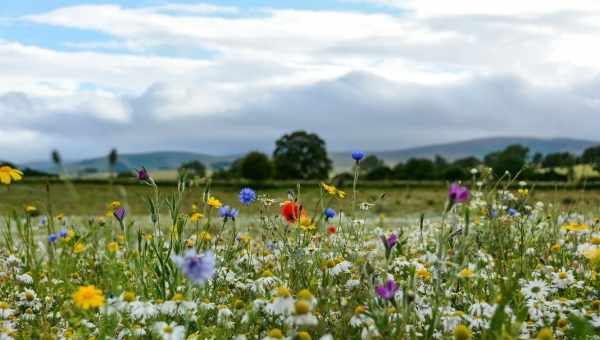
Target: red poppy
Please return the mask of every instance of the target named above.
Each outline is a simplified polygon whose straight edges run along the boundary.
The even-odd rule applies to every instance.
[[[281,215],[289,222],[287,223],[292,223],[297,221],[297,220],[300,216],[300,208],[295,202],[289,201],[285,201],[282,206]]]
[[[335,226],[328,226],[327,228],[327,232],[330,234],[332,234],[336,233],[337,229]]]

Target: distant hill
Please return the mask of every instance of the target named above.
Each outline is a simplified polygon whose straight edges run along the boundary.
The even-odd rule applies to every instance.
[[[588,147],[600,144],[600,142],[596,141],[565,138],[553,138],[549,139],[520,137],[496,137],[477,139],[441,144],[386,151],[376,151],[366,152],[369,154],[373,154],[383,159],[387,164],[392,165],[410,158],[432,158],[436,155],[440,155],[449,160],[453,160],[470,156],[475,156],[481,159],[487,154],[502,149],[511,144],[520,144],[526,146],[530,149],[530,155],[539,152],[545,154],[559,152],[570,152],[576,154],[580,154]],[[337,169],[346,169],[352,167],[352,161],[350,157],[350,151],[345,152],[335,152],[330,155]]]
[[[215,167],[228,163],[239,157],[234,155],[226,156],[217,156],[190,152],[170,151],[160,151],[158,152],[120,154],[116,166],[116,171],[119,172],[133,169],[137,169],[143,166],[150,170],[160,170],[175,169],[185,162],[196,160],[200,161],[209,167]],[[104,172],[108,171],[109,166],[107,157],[99,157],[77,161],[65,162],[64,167],[66,172],[71,174],[80,173]],[[41,171],[56,172],[55,166],[50,162],[33,162],[22,164],[23,167],[30,167]]]
[[[432,158],[436,155],[440,155],[449,160],[472,156],[482,158],[488,153],[502,149],[511,144],[521,144],[529,147],[531,156],[538,151],[544,154],[559,152],[568,152],[579,154],[588,147],[600,144],[596,141],[565,138],[554,138],[550,139],[517,137],[497,137],[489,138],[475,139],[464,141],[385,151],[367,151],[367,154],[373,154],[383,159],[387,164],[392,165],[410,158]],[[236,155],[217,156],[191,152],[167,151],[142,153],[120,154],[116,168],[119,172],[144,166],[150,170],[161,170],[176,169],[181,163],[193,160],[201,161],[210,168],[218,168],[242,156]],[[68,173],[75,174],[98,172],[106,172],[108,168],[107,157],[98,157],[78,161],[66,162],[65,167]],[[330,152],[336,171],[348,169],[352,167],[351,151],[338,152]],[[47,172],[56,172],[55,166],[50,162],[30,162],[19,166]]]

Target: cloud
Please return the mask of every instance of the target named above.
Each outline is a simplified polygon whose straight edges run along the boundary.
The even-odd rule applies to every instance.
[[[571,4],[550,0],[542,5],[510,0],[511,6],[488,1],[458,1],[447,4],[425,0],[378,0],[379,5],[394,6],[403,10],[390,12],[380,7],[374,12],[256,8],[248,9],[202,3],[130,7],[109,4],[71,6],[21,17],[17,21],[29,25],[54,26],[73,31],[85,30],[102,34],[107,40],[73,41],[58,36],[55,47],[42,47],[16,40],[0,42],[0,117],[3,131],[14,131],[10,138],[27,143],[34,137],[38,143],[35,149],[5,153],[17,161],[45,157],[50,148],[61,148],[68,159],[101,154],[115,145],[123,151],[181,149],[215,153],[237,153],[255,149],[269,150],[282,133],[303,128],[323,134],[332,149],[346,149],[354,147],[389,149],[493,135],[561,136],[595,138],[600,104],[597,98],[600,48],[596,47],[600,6],[594,2],[576,0]]]
[[[551,137],[559,135],[594,139],[600,126],[596,118],[600,112],[600,106],[595,98],[600,81],[581,87],[558,90],[540,89],[519,79],[507,76],[475,78],[456,85],[442,86],[420,85],[390,81],[370,73],[352,72],[337,79],[273,90],[266,96],[252,100],[237,108],[231,108],[226,115],[198,115],[174,116],[169,119],[149,113],[153,107],[159,110],[170,105],[173,97],[153,94],[159,87],[161,92],[179,91],[176,84],[158,84],[136,97],[122,97],[120,105],[130,108],[130,123],[126,124],[96,116],[73,115],[69,110],[42,108],[51,113],[46,116],[15,120],[9,125],[16,131],[29,130],[40,136],[47,150],[59,146],[68,159],[103,154],[114,145],[123,151],[179,149],[218,154],[243,152],[255,149],[271,150],[275,139],[285,132],[301,129],[317,132],[325,138],[330,148],[339,150],[360,147],[372,149],[391,149],[475,137],[512,135]],[[14,94],[0,99],[1,107],[25,110],[37,107],[36,99],[23,94]],[[28,159],[19,150],[6,153],[18,160]],[[32,135],[22,135],[12,139],[30,140]],[[570,135],[570,131],[578,131],[576,136]]]
[[[364,2],[410,10],[421,16],[445,16],[486,15],[495,16],[499,15],[506,16],[525,16],[570,11],[600,11],[600,3],[593,0],[573,0],[569,1],[555,0],[533,0],[529,1],[513,0],[506,0],[501,2],[492,0],[480,0],[478,1],[466,0],[442,1],[432,0],[345,0],[353,2]]]

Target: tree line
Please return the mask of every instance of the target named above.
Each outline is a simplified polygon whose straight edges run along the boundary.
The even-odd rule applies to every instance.
[[[600,172],[600,145],[585,149],[580,156],[567,152],[550,153],[545,155],[538,153],[532,155],[526,146],[515,144],[486,155],[481,159],[473,156],[450,160],[438,155],[433,158],[412,158],[394,165],[389,165],[375,155],[367,155],[360,163],[360,174],[363,179],[376,181],[387,180],[465,180],[471,178],[471,170],[483,165],[492,168],[495,176],[499,178],[508,172],[512,176],[518,175],[520,179],[540,181],[566,181],[576,179],[575,166],[581,164],[591,165],[595,171]],[[271,156],[259,151],[253,151],[230,163],[213,164],[212,178],[219,180],[234,180],[243,179],[255,181],[262,181],[271,179],[292,180],[329,180],[333,171],[333,163],[328,154],[325,141],[317,134],[304,131],[296,131],[284,135],[275,142],[275,148]],[[196,159],[180,165],[177,172],[181,175],[204,177],[207,173],[207,166]],[[118,156],[116,149],[112,149],[107,157],[111,177],[129,177],[134,175],[131,171],[116,172]],[[62,161],[59,152],[54,150],[51,157],[59,175],[63,171]],[[352,180],[353,176],[350,172],[341,172],[333,177],[339,181]],[[26,168],[25,176],[57,176]],[[0,165],[15,165],[0,161]]]
[[[391,166],[375,155],[369,155],[359,162],[361,175],[365,180],[465,180],[471,178],[471,170],[483,165],[492,168],[495,176],[499,178],[507,172],[513,176],[518,174],[520,179],[540,181],[566,181],[575,178],[574,167],[578,164],[592,164],[596,170],[600,170],[600,145],[588,148],[579,156],[567,152],[551,153],[544,155],[540,153],[531,154],[526,146],[515,144],[486,155],[481,159],[474,156],[466,157],[450,161],[439,155],[432,158],[412,158]],[[212,178],[221,180],[244,179],[258,181],[270,179],[284,179],[319,180],[329,179],[333,169],[332,162],[327,153],[324,140],[316,134],[303,131],[297,131],[283,136],[276,141],[274,151],[271,157],[259,151],[253,151],[233,162],[228,166],[217,169],[212,174]],[[346,172],[334,175],[334,179],[351,179],[352,175]],[[202,164],[202,177],[206,169]],[[189,163],[182,166],[189,167]]]

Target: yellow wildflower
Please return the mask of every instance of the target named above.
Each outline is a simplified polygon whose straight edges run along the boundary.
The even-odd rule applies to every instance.
[[[583,255],[594,265],[599,262],[600,262],[600,248],[589,248],[583,252]]]
[[[423,280],[423,281],[428,282],[430,281],[432,276],[430,272],[425,268],[422,268],[416,271],[417,278],[418,277]]]
[[[346,197],[346,193],[345,192],[338,189],[335,186],[327,184],[323,182],[322,181],[321,185],[324,190],[324,191],[333,196],[335,196],[340,199],[342,199]]]
[[[316,225],[313,220],[307,217],[303,217],[300,219],[300,223],[299,225],[300,229],[304,231],[304,232],[308,232],[312,231],[316,229]]]
[[[97,308],[103,306],[105,302],[105,299],[102,291],[97,288],[93,285],[87,286],[81,286],[78,291],[73,294],[73,299],[76,305],[81,308],[85,310]]]
[[[7,166],[1,166],[0,169],[0,183],[8,185],[12,182],[14,181],[18,181],[22,179],[23,174],[20,170],[12,168],[13,167]]]
[[[207,201],[207,204],[211,207],[217,209],[221,207],[222,207],[222,202],[216,198],[212,196],[210,196]]]
[[[208,241],[212,240],[212,236],[209,232],[205,231],[203,231],[199,233],[198,237],[203,241]]]
[[[113,210],[121,207],[121,202],[116,200],[112,202],[111,203],[110,205]]]
[[[203,214],[198,212],[195,212],[191,215],[190,219],[192,222],[196,222],[203,218],[204,216]]]
[[[80,253],[86,250],[84,249],[86,248],[84,244],[80,242],[79,242],[74,245],[73,250],[74,253]]]
[[[75,235],[75,231],[71,228],[69,228],[65,237],[64,240],[66,242],[70,241]]]
[[[119,250],[119,246],[117,242],[111,242],[107,244],[107,250],[112,253],[114,253],[118,251]]]
[[[469,279],[475,276],[475,273],[471,270],[469,268],[465,268],[459,272],[458,276],[462,278]]]
[[[570,223],[570,224],[563,226],[561,229],[568,231],[575,232],[585,232],[590,230],[591,229],[589,225],[577,223]]]

